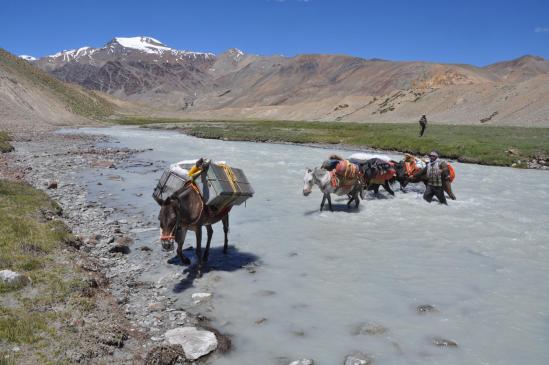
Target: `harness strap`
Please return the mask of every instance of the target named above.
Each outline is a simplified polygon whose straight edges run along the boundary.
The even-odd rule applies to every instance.
[[[200,191],[198,187],[195,182],[190,180],[184,185],[189,185],[199,196],[200,197],[201,207],[200,212],[196,220],[195,221],[190,223],[189,225],[195,225],[200,219],[204,210],[204,203],[201,192]]]

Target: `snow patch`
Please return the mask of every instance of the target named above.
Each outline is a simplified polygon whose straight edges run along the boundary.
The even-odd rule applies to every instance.
[[[160,53],[171,50],[171,49],[158,40],[151,37],[116,37],[114,40],[120,45],[126,48],[130,48],[139,50],[148,53]]]
[[[29,55],[20,55],[19,57],[28,61],[35,61],[37,58],[34,57]]]

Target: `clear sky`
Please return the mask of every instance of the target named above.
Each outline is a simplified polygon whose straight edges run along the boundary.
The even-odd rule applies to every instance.
[[[288,56],[304,53],[346,54],[367,58],[380,58],[392,60],[415,60],[482,65],[530,54],[549,58],[549,0],[391,0],[157,0],[153,1],[135,0],[0,0],[0,46],[16,54],[43,56],[62,50],[87,46],[100,47],[116,36],[153,36],[172,48],[220,53],[233,46],[249,53],[264,55],[281,54]]]

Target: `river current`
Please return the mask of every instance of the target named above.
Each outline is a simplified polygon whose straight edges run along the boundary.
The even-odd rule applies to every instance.
[[[209,270],[202,279],[195,279],[181,266],[166,264],[173,254],[162,252],[156,229],[139,232],[129,257],[137,263],[147,261],[150,268],[141,275],[143,280],[161,282],[169,289],[166,295],[175,298],[182,307],[195,306],[196,310],[207,315],[221,332],[232,335],[233,351],[214,360],[215,365],[283,364],[299,358],[313,358],[317,365],[342,364],[346,355],[357,351],[369,354],[376,364],[549,364],[549,172],[454,163],[457,176],[452,188],[458,199],[446,206],[422,201],[423,186],[409,185],[405,194],[395,185],[396,196],[392,197],[382,189],[378,198],[370,191],[357,210],[346,210],[343,199],[333,199],[336,212],[319,212],[321,195],[317,188],[307,198],[302,195],[305,168],[319,166],[332,151],[346,157],[356,151],[289,145],[197,139],[174,132],[122,127],[104,129],[87,128],[77,131],[110,136],[107,146],[152,149],[134,156],[125,165],[101,175],[95,172],[83,173],[81,177],[89,186],[89,200],[101,201],[110,206],[126,209],[132,216],[156,226],[159,208],[150,195],[163,169],[176,161],[204,156],[244,169],[256,192],[246,205],[235,207],[230,216],[230,251],[226,258],[221,252],[223,233],[220,224],[215,226]],[[207,303],[193,305],[191,295],[198,292],[212,292],[214,297]],[[458,347],[440,347],[433,344],[435,338],[455,341]],[[421,305],[432,305],[435,311],[420,314],[416,308]],[[154,249],[147,254],[136,248],[144,244]],[[189,233],[186,242],[194,246],[194,234]],[[186,255],[194,257],[192,250],[185,250]]]

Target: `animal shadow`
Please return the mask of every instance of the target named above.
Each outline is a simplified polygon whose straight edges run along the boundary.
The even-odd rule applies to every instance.
[[[223,254],[223,246],[218,247],[211,247],[207,264],[204,267],[204,273],[207,273],[211,271],[219,271],[234,272],[259,261],[259,256],[248,252],[240,252],[239,249],[234,246],[229,246],[227,255]],[[196,258],[194,249],[192,249],[192,256],[190,249],[186,254],[192,260],[192,264],[182,271],[188,275],[175,285],[172,291],[175,293],[180,293],[194,286],[193,284],[197,276]],[[180,261],[176,256],[168,261],[171,264],[181,265]]]

